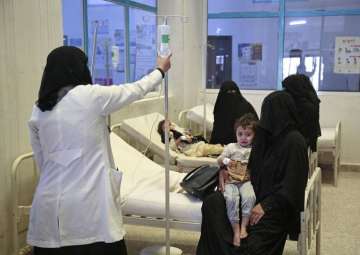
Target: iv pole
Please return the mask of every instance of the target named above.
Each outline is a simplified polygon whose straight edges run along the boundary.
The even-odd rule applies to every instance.
[[[165,155],[164,159],[165,169],[165,243],[166,247],[165,252],[166,255],[174,254],[182,254],[181,250],[174,247],[170,247],[170,188],[169,190],[170,182],[170,175],[169,152],[169,127],[170,126],[166,125],[165,138]],[[164,111],[165,123],[169,123],[169,106],[168,83],[168,75],[166,72],[164,79]],[[163,17],[164,21],[163,25],[168,26],[168,18],[181,18],[182,22],[186,23],[186,17],[178,15],[156,15],[159,17]]]
[[[165,175],[165,246],[156,246],[148,247],[144,249],[140,252],[140,255],[151,255],[149,254],[158,255],[181,255],[183,251],[175,247],[170,246],[170,184],[170,179],[169,148],[169,127],[170,126],[166,125],[165,136],[165,153],[164,157]],[[168,43],[170,28],[168,25],[168,18],[180,18],[183,23],[187,22],[187,17],[179,15],[156,15],[156,17],[160,17],[164,19],[162,25],[158,25],[158,55],[162,57],[166,57],[170,55],[170,51],[168,45],[165,52],[161,52],[161,44],[164,42]],[[168,75],[166,72],[164,79],[164,111],[165,123],[170,123],[169,118],[169,103],[168,80]]]
[[[92,50],[91,67],[91,77],[95,78],[95,59],[96,53],[97,41],[98,25],[99,25],[98,21],[95,21],[93,37],[93,46]]]
[[[203,15],[203,25],[202,32],[203,30],[202,37],[202,42],[201,46],[202,52],[202,77],[203,93],[203,99],[202,97],[203,103],[203,117],[204,115],[203,124],[203,135],[206,140],[207,134],[207,127],[206,122],[207,112],[206,107],[207,107],[206,103],[207,97],[206,93],[207,81],[207,74],[206,70],[207,64],[207,52],[208,44],[207,46],[208,39],[207,41],[208,34],[208,30],[207,15]],[[204,1],[202,10],[208,10],[207,1]]]
[[[99,23],[96,19],[94,27],[93,39],[93,43],[91,61],[91,65],[90,70],[93,81],[94,83],[95,75],[96,51],[97,43],[98,29]],[[110,77],[109,70],[109,65],[108,60],[109,62],[108,55],[108,50],[109,44],[108,40],[105,41],[106,61],[106,85],[109,85],[109,79],[110,81],[109,75]],[[109,113],[106,120],[108,127],[110,127],[111,123],[111,116]]]

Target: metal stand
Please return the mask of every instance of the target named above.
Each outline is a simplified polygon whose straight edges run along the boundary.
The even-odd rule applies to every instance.
[[[167,250],[165,246],[149,246],[151,247],[147,247],[143,249],[142,249],[139,255],[165,255],[167,251],[165,250]],[[174,247],[170,247],[169,254],[174,255],[183,255],[182,250],[179,249]]]

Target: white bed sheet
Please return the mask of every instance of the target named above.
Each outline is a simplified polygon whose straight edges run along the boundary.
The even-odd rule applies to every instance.
[[[318,146],[320,150],[325,149],[331,149],[335,147],[336,145],[336,128],[321,128],[321,135],[318,140]]]
[[[214,105],[208,103],[205,105],[206,115],[205,117],[204,114],[204,105],[199,105],[192,108],[187,111],[186,117],[187,119],[192,121],[199,125],[203,125],[204,120],[205,118],[205,123],[207,130],[212,130],[213,126],[214,119],[213,114]]]
[[[124,215],[128,214],[153,217],[164,217],[165,213],[165,169],[161,166],[152,161],[132,147],[114,133],[110,133],[110,138],[115,164],[123,173],[121,188],[122,211]],[[170,171],[170,217],[173,219],[199,223],[201,222],[201,201],[185,193],[178,193],[181,189],[179,184],[185,175],[185,173],[181,173]]]
[[[143,115],[139,117],[132,118],[124,120],[120,128],[128,135],[145,145],[149,145],[149,150],[163,158],[165,154],[165,145],[161,141],[160,135],[157,132],[157,126],[159,122],[164,119],[164,116],[159,113],[150,113],[152,114]],[[170,150],[170,159],[169,157],[170,164],[177,164],[187,168],[194,168],[206,164],[212,165],[216,165],[217,163],[215,158],[203,157],[190,157],[180,153]],[[181,131],[183,130],[179,127],[176,128]]]

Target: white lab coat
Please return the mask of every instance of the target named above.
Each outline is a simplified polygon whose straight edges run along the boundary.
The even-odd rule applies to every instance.
[[[50,111],[41,112],[35,105],[29,122],[31,143],[40,172],[40,179],[34,197],[31,210],[27,241],[30,245],[49,248],[66,246],[87,244],[97,242],[114,242],[123,239],[125,232],[123,226],[120,203],[121,166],[117,166],[120,171],[115,170],[110,146],[108,129],[106,125],[106,116],[111,113],[132,102],[141,98],[161,82],[162,74],[156,70],[135,83],[116,86],[80,85],[69,91],[65,97]]]

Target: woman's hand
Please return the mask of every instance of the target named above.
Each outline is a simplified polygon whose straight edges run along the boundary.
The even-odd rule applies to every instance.
[[[169,56],[164,58],[162,57],[158,57],[157,60],[157,67],[158,67],[165,73],[171,68],[171,64],[170,59],[172,55],[170,54]]]
[[[250,224],[253,225],[257,224],[260,219],[262,218],[265,213],[260,203],[259,203],[252,209],[250,217]]]
[[[225,170],[225,169],[221,169],[223,170],[220,170],[219,175],[219,190],[222,192],[224,192],[225,180],[229,179],[228,178],[228,171]]]

